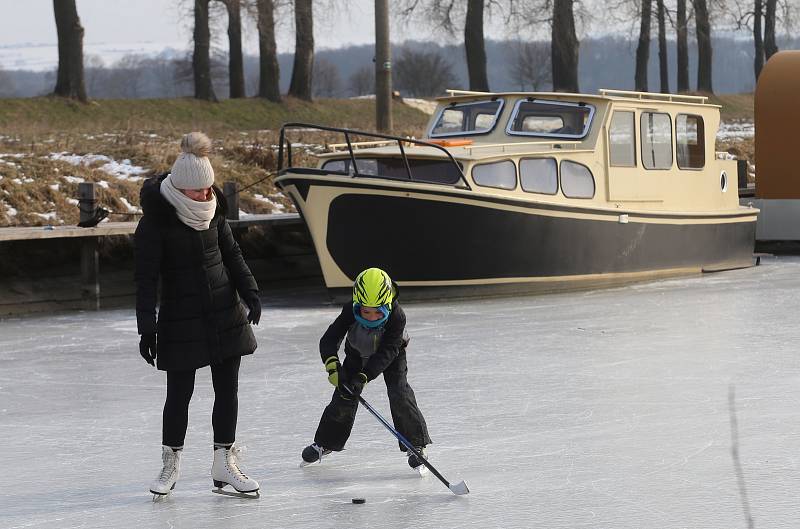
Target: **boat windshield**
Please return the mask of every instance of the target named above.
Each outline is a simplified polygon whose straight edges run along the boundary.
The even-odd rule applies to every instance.
[[[503,105],[503,99],[494,99],[492,100],[476,101],[464,103],[452,103],[441,110],[430,131],[429,137],[456,136],[489,133],[494,127]]]
[[[582,138],[588,133],[594,112],[594,106],[584,103],[576,103],[560,101],[525,99],[517,102],[506,130],[508,134],[577,139]]]
[[[455,185],[463,179],[458,167],[449,160],[423,159],[408,158],[408,169],[402,158],[356,158],[356,164],[358,171],[358,176],[367,177],[375,177],[402,180],[409,180],[409,168],[412,181],[438,184]],[[345,159],[329,160],[323,164],[322,169],[334,173],[345,174],[356,177],[350,158]]]

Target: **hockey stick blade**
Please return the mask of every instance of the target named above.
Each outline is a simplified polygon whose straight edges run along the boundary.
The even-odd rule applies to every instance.
[[[449,484],[449,488],[454,494],[459,495],[464,495],[470,492],[465,482],[461,481],[460,483],[456,484]]]

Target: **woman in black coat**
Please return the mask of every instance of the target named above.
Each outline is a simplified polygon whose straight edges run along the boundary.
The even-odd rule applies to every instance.
[[[238,374],[241,357],[255,352],[256,342],[250,323],[257,324],[262,314],[257,283],[244,260],[225,217],[224,198],[214,184],[214,173],[208,158],[212,143],[203,133],[191,133],[183,136],[181,151],[169,175],[149,179],[144,182],[140,196],[143,215],[135,232],[137,297],[136,309],[141,354],[147,362],[167,372],[167,395],[163,413],[162,446],[163,467],[150,489],[155,498],[168,494],[174,487],[180,473],[180,458],[188,423],[188,406],[192,395],[196,369],[211,366],[215,398],[212,420],[214,435],[213,481],[219,492],[228,483],[241,495],[258,497],[259,484],[239,470],[234,445],[238,406]]]

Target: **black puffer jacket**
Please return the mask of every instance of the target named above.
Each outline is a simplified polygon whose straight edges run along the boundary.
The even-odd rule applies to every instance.
[[[163,176],[146,180],[140,194],[143,216],[135,231],[137,299],[136,304],[138,330],[140,334],[157,332],[158,344],[157,367],[162,370],[189,370],[220,363],[229,358],[250,354],[256,349],[256,341],[239,296],[244,298],[257,296],[258,288],[225,219],[222,193],[215,186],[218,207],[208,230],[195,231],[179,220],[173,206],[159,193]],[[162,281],[157,324],[156,317],[159,277]]]

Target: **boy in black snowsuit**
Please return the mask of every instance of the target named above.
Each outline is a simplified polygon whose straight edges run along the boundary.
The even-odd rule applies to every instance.
[[[424,418],[417,405],[414,393],[407,381],[406,347],[409,341],[405,328],[406,317],[397,299],[397,287],[383,270],[371,268],[359,274],[354,285],[353,302],[345,303],[341,313],[327,329],[320,341],[320,353],[331,383],[336,386],[331,401],[324,411],[314,438],[314,443],[303,450],[302,456],[305,463],[313,463],[333,451],[342,451],[350,435],[358,406],[358,396],[368,382],[383,374],[387,389],[394,426],[424,456],[424,447],[431,443]],[[408,464],[413,468],[424,468],[415,455],[410,454]],[[344,339],[345,360],[339,363],[338,350]],[[401,444],[400,449],[405,452],[406,448]]]

